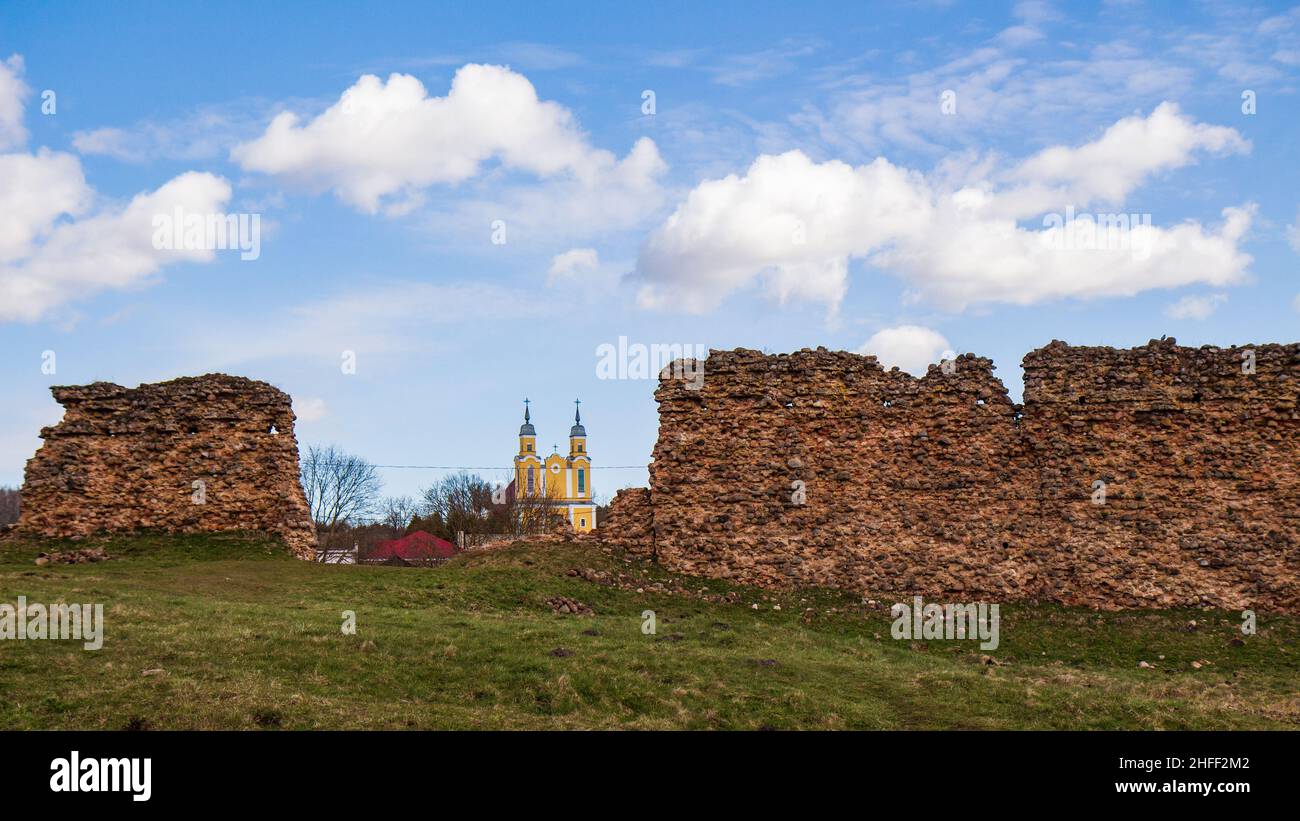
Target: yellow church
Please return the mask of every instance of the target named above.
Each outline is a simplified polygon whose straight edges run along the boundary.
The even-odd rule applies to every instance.
[[[520,427],[518,452],[514,460],[515,476],[510,488],[511,496],[522,501],[535,500],[549,508],[565,515],[576,532],[588,532],[596,527],[596,507],[592,499],[591,476],[591,463],[587,449],[587,437],[580,415],[580,400],[575,400],[575,422],[570,431],[568,456],[561,455],[556,445],[550,455],[542,459],[536,447],[536,432],[530,418],[529,400],[525,399],[524,424]]]

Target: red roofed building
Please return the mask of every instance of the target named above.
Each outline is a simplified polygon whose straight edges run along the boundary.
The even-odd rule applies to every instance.
[[[397,559],[402,563],[417,565],[450,558],[458,552],[454,544],[422,531],[416,531],[402,538],[377,543],[365,559],[369,563],[398,563]]]

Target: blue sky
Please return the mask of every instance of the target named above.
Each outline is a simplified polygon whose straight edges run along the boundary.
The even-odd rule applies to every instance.
[[[644,470],[599,471],[648,461],[657,426],[652,381],[597,378],[598,346],[628,342],[788,351],[807,346],[867,352],[916,372],[948,350],[990,356],[1014,397],[1021,393],[1020,357],[1051,340],[1132,347],[1167,333],[1190,345],[1296,340],[1300,314],[1297,139],[1300,128],[1300,9],[1284,3],[888,3],[424,4],[172,4],[11,4],[0,8],[0,426],[0,484],[19,484],[41,427],[60,417],[48,386],[107,380],[127,385],[219,370],[271,381],[295,396],[300,443],[333,443],[382,464],[508,466],[526,395],[542,442],[564,444],[575,397],[582,397],[598,494],[647,481]],[[175,201],[191,211],[259,214],[262,236],[257,260],[229,250],[182,252],[152,248],[149,217]],[[1150,225],[1101,247],[1048,247],[1047,217],[1068,212],[1149,215]],[[388,493],[413,494],[437,476],[433,471],[384,470]],[[355,353],[356,373],[340,368],[344,351]],[[55,374],[42,370],[44,351],[56,353]]]

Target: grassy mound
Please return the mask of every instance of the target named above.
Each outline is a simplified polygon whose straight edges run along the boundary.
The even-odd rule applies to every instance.
[[[889,598],[872,607],[856,595],[817,589],[778,594],[673,574],[588,547],[525,545],[461,556],[436,569],[328,566],[300,562],[256,536],[118,538],[96,542],[114,558],[98,564],[35,566],[36,554],[59,546],[12,540],[0,542],[0,602],[103,603],[106,623],[102,650],[86,651],[75,641],[0,640],[0,728],[158,728],[1262,728],[1300,725],[1300,619],[1260,612],[1258,634],[1239,640],[1240,614],[1217,611],[1138,611],[1106,613],[1044,605],[1002,607],[999,649],[986,653],[973,641],[898,642],[890,637]],[[343,634],[343,611],[355,611],[356,635]],[[656,634],[643,634],[643,611],[655,612]],[[562,612],[570,601],[591,609],[591,615]]]

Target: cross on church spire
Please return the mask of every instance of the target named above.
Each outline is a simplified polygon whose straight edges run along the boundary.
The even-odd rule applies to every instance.
[[[581,424],[580,413],[580,399],[575,399],[575,423]]]
[[[526,397],[524,401],[526,407],[525,414],[525,422],[530,422],[529,412],[529,408],[530,400]]]

